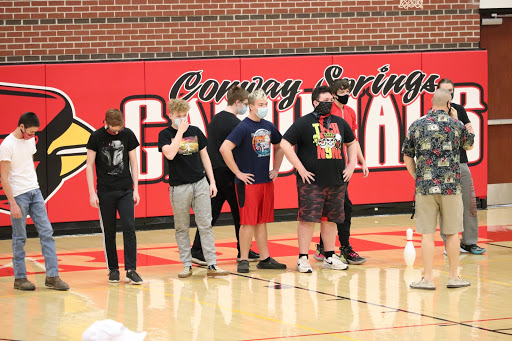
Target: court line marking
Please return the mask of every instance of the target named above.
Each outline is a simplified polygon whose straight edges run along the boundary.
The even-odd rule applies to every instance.
[[[503,245],[501,245],[489,242],[488,244],[487,242],[487,245],[491,245],[499,247],[507,248],[512,249],[512,247]]]
[[[255,341],[270,340],[274,340],[284,338],[289,338],[304,337],[313,336],[326,335],[340,333],[351,333],[360,332],[373,331],[393,329],[412,328],[416,327],[433,326],[450,326],[457,325],[457,323],[453,323],[449,324],[440,322],[441,323],[433,323],[412,325],[400,326],[373,328],[353,330],[338,331],[334,332],[329,332],[322,334],[306,334],[290,336],[278,337],[263,338],[253,339],[245,339],[239,341]],[[495,320],[499,320],[512,319],[512,318],[500,318],[487,320],[483,320],[463,321],[466,322],[481,322]],[[511,327],[506,329],[512,329]],[[497,330],[502,330],[500,329],[494,329]],[[511,335],[510,333],[506,335]]]
[[[206,302],[192,298],[184,297],[181,296],[178,298],[192,302],[197,302],[203,305],[207,305],[224,309],[228,309],[236,313],[261,319],[286,325],[289,325],[297,328],[312,331],[321,334],[327,333],[320,330],[287,322],[277,319],[260,315],[255,314],[232,308],[212,303]],[[357,341],[359,340],[348,337],[340,335],[332,335],[340,338],[350,340]],[[163,294],[170,297],[174,297],[176,296],[170,293],[164,292]],[[140,289],[150,292],[150,289],[142,287]],[[288,336],[284,336],[285,338]]]
[[[453,321],[439,317],[427,315],[426,314],[410,311],[404,309],[391,307],[382,304],[370,302],[358,299],[351,298],[324,292],[307,288],[303,288],[295,285],[289,285],[297,289],[322,295],[329,296],[337,298],[344,298],[348,300],[356,302],[384,308],[389,309],[396,309],[397,311],[420,316],[437,320],[442,321],[449,324],[456,324],[467,327],[479,329],[485,331],[506,335],[510,335],[510,334],[489,329],[483,327],[475,326],[462,322]],[[268,279],[254,277],[237,273],[230,273],[233,275],[261,281],[269,283],[270,282],[277,284],[283,284],[274,280],[266,280]]]

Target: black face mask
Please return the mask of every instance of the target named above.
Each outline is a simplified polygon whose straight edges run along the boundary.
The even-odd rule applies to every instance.
[[[316,106],[315,111],[319,116],[325,116],[329,115],[332,107],[332,102],[318,102],[320,103]]]
[[[347,104],[349,97],[349,95],[348,94],[344,95],[341,95],[343,96],[337,95],[337,99],[340,103],[344,105]]]
[[[454,92],[451,92],[451,98],[453,101],[454,96]]]

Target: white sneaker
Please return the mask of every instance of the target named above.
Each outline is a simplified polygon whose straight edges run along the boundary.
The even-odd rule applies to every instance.
[[[309,261],[308,257],[304,256],[301,256],[297,261],[297,270],[302,273],[312,273],[312,268],[309,262]]]
[[[185,266],[181,272],[179,274],[178,272],[178,277],[181,278],[186,278],[192,275],[192,267]]]
[[[345,270],[348,269],[348,265],[342,262],[339,257],[335,254],[333,256],[328,258],[324,258],[322,266],[325,269],[341,270]]]
[[[460,248],[460,253],[468,253],[468,251],[464,250],[466,249]],[[443,254],[445,256],[447,256],[447,252],[446,249],[444,249]]]

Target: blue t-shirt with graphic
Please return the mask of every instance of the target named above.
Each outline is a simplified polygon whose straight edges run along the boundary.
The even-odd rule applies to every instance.
[[[270,182],[271,180],[269,177],[270,166],[271,144],[276,144],[280,143],[282,136],[275,125],[268,121],[263,119],[258,122],[253,121],[249,118],[245,118],[231,133],[226,139],[234,143],[238,147],[233,150],[236,163],[241,172],[246,173],[254,174],[254,184]],[[239,183],[241,182],[237,177],[236,182]]]

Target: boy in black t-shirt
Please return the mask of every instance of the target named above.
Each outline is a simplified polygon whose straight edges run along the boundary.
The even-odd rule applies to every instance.
[[[207,141],[204,135],[199,128],[188,124],[188,114],[190,107],[186,101],[179,99],[172,99],[169,103],[169,115],[172,125],[159,133],[158,147],[168,161],[170,193],[169,194],[174,216],[176,242],[179,248],[180,260],[184,265],[184,269],[177,275],[181,278],[192,276],[192,260],[189,230],[190,224],[190,207],[194,210],[196,224],[200,235],[203,253],[208,266],[207,275],[212,276],[230,274],[216,266],[216,253],[211,224],[212,219],[210,198],[218,194],[210,160],[206,149]],[[205,172],[210,182],[206,181]]]
[[[460,242],[460,252],[464,253],[481,254],[487,250],[477,245],[479,229],[475,190],[474,189],[472,176],[468,164],[467,151],[460,147],[460,156],[461,184],[463,204],[463,227],[462,238]],[[465,125],[472,125],[466,111],[463,106],[452,102],[450,116],[460,121]],[[454,93],[454,84],[450,79],[444,78],[439,81],[438,88],[449,90],[453,101]],[[442,238],[446,245],[446,234],[441,234]],[[441,228],[443,225],[442,215],[439,221]]]
[[[336,233],[337,229],[336,224],[344,222],[344,210],[345,184],[351,177],[355,167],[357,148],[352,130],[346,121],[340,117],[330,114],[333,100],[331,89],[326,86],[321,86],[314,89],[312,96],[312,101],[315,108],[314,112],[297,119],[283,136],[282,147],[287,158],[297,171],[297,183],[299,202],[299,223],[298,228],[299,258],[297,264],[298,272],[312,273],[312,269],[308,259],[308,254],[315,224],[321,222],[321,234],[324,242],[325,256],[323,263],[323,268],[338,270],[344,270],[349,267],[342,262],[334,252]],[[349,164],[346,169],[343,157],[343,143],[347,146]],[[294,153],[293,149],[293,145],[297,146]]]
[[[211,199],[212,211],[212,226],[214,226],[221,212],[223,204],[227,200],[232,214],[237,242],[237,261],[241,261],[239,240],[240,220],[240,215],[236,196],[235,185],[235,176],[225,163],[219,151],[220,147],[226,138],[240,122],[236,115],[243,115],[247,112],[248,106],[248,91],[238,86],[232,86],[226,94],[228,104],[226,108],[215,115],[207,126],[208,138],[208,153],[212,163],[213,171],[218,191],[217,195]],[[192,248],[192,262],[201,265],[206,265],[201,245],[199,230],[197,230]],[[253,262],[259,260],[259,254],[249,249],[249,256],[248,261]]]
[[[116,109],[109,109],[106,113],[105,126],[92,133],[87,144],[87,166],[86,170],[91,206],[99,209],[100,217],[100,224],[104,237],[105,253],[109,270],[109,282],[118,283],[120,278],[116,244],[116,211],[119,214],[123,228],[123,234],[126,276],[126,282],[133,284],[143,284],[142,280],[136,271],[136,263],[137,249],[135,229],[134,206],[138,205],[140,199],[138,191],[138,165],[136,155],[136,148],[140,145],[132,130],[124,127],[123,113]],[[97,179],[97,194],[94,188],[94,164],[96,169]]]

